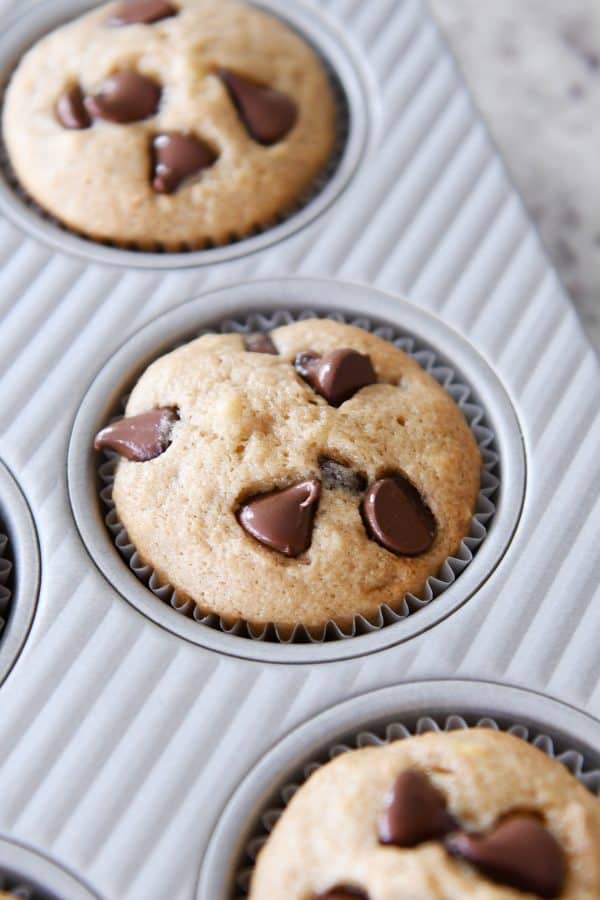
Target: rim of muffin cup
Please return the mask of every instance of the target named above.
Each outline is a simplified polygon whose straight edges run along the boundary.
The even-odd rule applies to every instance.
[[[339,704],[305,722],[268,750],[235,790],[217,824],[201,866],[196,900],[205,900],[217,896],[230,900],[239,900],[247,896],[256,857],[292,797],[315,771],[342,753],[368,746],[381,746],[419,734],[450,731],[471,727],[484,727],[509,733],[526,741],[562,764],[595,796],[600,797],[600,723],[586,714],[551,697],[522,688],[488,681],[443,679],[401,684],[367,693]]]
[[[253,283],[224,288],[166,313],[134,335],[107,363],[88,390],[76,418],[71,439],[68,464],[71,505],[80,534],[103,574],[126,599],[156,622],[194,642],[235,655],[277,661],[315,661],[352,656],[393,643],[409,639],[447,616],[471,596],[473,584],[452,604],[444,605],[444,595],[461,587],[490,542],[494,562],[484,561],[486,579],[500,560],[519,520],[524,491],[525,461],[516,419],[500,385],[494,382],[505,416],[511,417],[512,434],[506,434],[472,385],[473,378],[466,378],[463,358],[454,366],[448,363],[451,353],[437,341],[441,329],[457,349],[464,342],[439,321],[406,302],[367,288],[313,279],[294,279]],[[446,561],[436,576],[429,577],[427,596],[399,598],[400,612],[384,605],[372,621],[358,614],[349,632],[330,622],[318,634],[299,625],[292,634],[279,637],[273,625],[255,630],[242,620],[232,626],[221,622],[217,615],[195,614],[196,603],[179,600],[173,587],[160,581],[152,568],[140,560],[111,504],[111,479],[116,457],[92,451],[93,435],[113,418],[123,414],[123,400],[139,376],[153,360],[204,332],[267,330],[292,320],[318,316],[346,321],[403,342],[413,341],[413,354],[445,383],[475,423],[476,440],[485,453],[482,483],[470,536],[466,536],[457,555]],[[314,299],[319,288],[328,302],[308,305],[306,293]],[[230,304],[220,316],[207,312],[224,304]],[[423,337],[430,325],[434,329],[430,340]],[[334,293],[340,294],[340,308],[335,308]],[[262,305],[262,312],[250,314],[247,310]],[[372,310],[368,320],[359,310]],[[254,303],[243,302],[248,295],[256,298]]]
[[[82,882],[73,874],[53,860],[25,844],[8,836],[0,835],[0,892],[5,891],[22,900],[78,900],[99,900],[99,896],[88,886]]]
[[[8,675],[21,652],[27,638],[34,617],[39,587],[40,566],[37,536],[32,516],[25,498],[8,468],[0,460],[0,685]]]
[[[231,236],[230,242],[190,244],[175,251],[157,246],[151,250],[136,247],[134,243],[96,240],[66,225],[57,217],[40,206],[23,188],[12,168],[0,128],[0,210],[15,224],[56,249],[72,253],[92,260],[135,268],[180,268],[225,262],[250,254],[286,239],[324,214],[349,184],[359,167],[369,140],[370,125],[368,80],[354,49],[334,22],[321,9],[305,7],[303,0],[298,0],[293,9],[282,0],[244,0],[279,19],[304,40],[317,55],[329,78],[336,111],[336,141],[331,156],[310,186],[291,206],[247,233]],[[37,5],[27,7],[20,15],[12,19],[0,39],[0,117],[8,84],[22,56],[44,35],[101,5],[108,0],[41,0]]]

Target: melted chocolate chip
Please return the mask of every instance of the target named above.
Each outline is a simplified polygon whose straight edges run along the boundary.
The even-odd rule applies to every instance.
[[[260,85],[230,71],[222,68],[217,73],[226,86],[244,124],[253,139],[262,144],[269,145],[279,142],[292,130],[297,118],[297,106],[292,98],[276,89]]]
[[[378,823],[379,841],[384,844],[407,848],[414,847],[424,842],[442,838],[456,828],[456,822],[447,811],[445,798],[431,783],[424,774],[415,769],[409,769],[398,776],[385,799]]]
[[[166,0],[122,0],[107,20],[107,24],[111,27],[120,27],[135,24],[150,24],[176,15],[179,10]]]
[[[337,407],[349,399],[363,387],[376,383],[377,377],[369,356],[347,348],[339,348],[323,356],[308,351],[298,354],[295,360],[295,367],[298,374],[312,386],[314,390],[326,399],[330,405]]]
[[[317,895],[316,900],[369,900],[367,893],[360,889],[345,885],[341,885],[333,888],[326,892]]]
[[[88,112],[93,118],[99,118],[121,124],[131,123],[145,119],[155,114],[159,105],[161,94],[161,88],[153,79],[143,76],[133,70],[125,70],[115,74],[104,81],[98,93],[85,98],[85,105]]]
[[[97,450],[107,448],[115,450],[123,457],[131,461],[142,462],[151,460],[163,454],[171,444],[173,427],[178,418],[177,410],[170,408],[159,408],[136,416],[120,418],[101,430],[95,438],[94,446]]]
[[[56,115],[63,127],[73,130],[80,130],[87,129],[91,124],[91,120],[85,107],[83,93],[79,85],[74,85],[63,93],[58,99],[56,106]]]
[[[562,849],[556,840],[536,817],[524,815],[514,815],[502,820],[488,835],[480,836],[459,832],[450,836],[446,843],[450,852],[468,862],[493,881],[544,898],[557,898],[562,892],[566,875],[565,857]]]
[[[173,193],[188,178],[197,174],[204,169],[214,164],[216,156],[211,147],[194,136],[180,133],[164,133],[156,136],[152,141],[153,159],[153,178],[152,182],[154,189],[157,193]]]
[[[260,543],[289,557],[297,557],[310,547],[314,519],[320,497],[321,487],[318,479],[310,479],[290,487],[251,498],[243,504],[238,512],[238,520],[241,526]]]
[[[277,349],[268,333],[256,333],[245,336],[245,348],[247,352],[260,353],[274,355],[278,355]]]
[[[329,457],[321,456],[318,461],[321,470],[322,478],[322,482],[325,488],[332,489],[343,489],[355,493],[361,493],[365,491],[367,486],[367,481],[364,475],[341,463]]]
[[[415,487],[401,475],[396,474],[375,482],[368,490],[362,504],[362,513],[369,536],[387,550],[400,556],[416,556],[426,552],[432,545],[436,535],[436,523],[433,515]]]

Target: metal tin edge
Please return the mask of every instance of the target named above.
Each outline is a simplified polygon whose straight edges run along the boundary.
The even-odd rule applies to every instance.
[[[99,900],[99,896],[77,879],[68,871],[46,857],[24,845],[5,838],[0,835],[0,868],[4,867],[8,871],[17,873],[19,877],[28,883],[29,880],[45,892],[51,892],[63,900]]]

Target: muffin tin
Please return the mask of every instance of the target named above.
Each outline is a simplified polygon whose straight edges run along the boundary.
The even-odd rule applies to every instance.
[[[61,900],[61,898],[72,897],[78,900],[98,900],[97,896],[65,870],[25,846],[19,845],[0,837],[0,891],[8,891],[20,900]]]
[[[15,660],[7,648],[15,622],[24,622],[14,646],[22,645],[34,609],[38,577],[36,539],[21,490],[36,522],[42,561],[39,603],[20,658],[0,690],[0,835],[37,853],[36,877],[51,891],[51,867],[63,867],[102,899],[188,900],[197,894],[219,900],[235,875],[248,825],[297,766],[331,737],[390,722],[453,714],[523,723],[582,753],[589,768],[598,766],[600,698],[597,655],[597,496],[600,417],[597,361],[476,114],[446,48],[420,0],[325,0],[317,11],[306,2],[270,3],[268,7],[292,18],[329,60],[344,88],[351,113],[346,153],[334,179],[306,208],[278,229],[228,248],[180,257],[133,254],[84,242],[41,219],[6,185],[0,188],[0,300],[3,400],[0,410],[0,454],[19,483],[0,473],[0,519],[8,530],[15,566],[11,619],[0,640],[0,673]],[[389,324],[435,350],[473,388],[494,432],[500,460],[500,490],[493,522],[473,561],[436,602],[400,623],[346,641],[287,645],[236,638],[178,616],[150,594],[117,555],[103,524],[90,439],[150,357],[199,330],[252,313],[310,309],[322,315],[338,312]],[[79,0],[0,1],[3,18],[20,16],[0,37],[0,67],[8,74],[20,49],[62,19],[93,5]],[[61,900],[90,896],[70,882]],[[236,829],[226,808],[231,796],[242,817]],[[444,678],[439,687],[391,684]],[[389,688],[385,705],[368,692]],[[337,714],[340,701],[357,699]],[[495,683],[526,686],[531,693]]]

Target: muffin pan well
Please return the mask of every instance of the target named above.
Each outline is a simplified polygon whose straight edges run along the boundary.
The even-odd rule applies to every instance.
[[[600,739],[587,714],[600,718],[598,651],[597,548],[600,412],[598,361],[546,257],[422,0],[324,0],[319,4],[300,0],[280,5],[330,61],[347,95],[351,123],[341,169],[319,197],[277,230],[220,251],[157,258],[88,243],[44,221],[5,185],[0,188],[0,282],[1,356],[0,454],[20,486],[14,503],[0,486],[0,517],[13,553],[17,605],[32,619],[38,580],[36,540],[28,515],[18,513],[25,494],[39,535],[42,576],[33,628],[19,628],[20,658],[0,687],[0,833],[64,866],[105,900],[190,900],[202,879],[233,878],[247,834],[228,826],[229,845],[221,858],[207,849],[231,795],[249,771],[252,780],[240,820],[245,832],[281,785],[328,742],[394,721],[459,714],[522,723],[553,737],[560,751],[573,743],[595,769]],[[106,528],[92,440],[150,359],[199,332],[257,311],[267,319],[278,311],[348,316],[407,335],[454,371],[484,410],[499,461],[496,513],[474,559],[436,601],[403,621],[349,639],[289,645],[226,634],[180,615],[158,600],[125,563]],[[10,66],[35,37],[92,5],[92,0],[0,0],[0,63]],[[289,733],[345,700],[395,684],[435,679],[474,679],[442,701],[422,685],[379,710],[369,694],[332,733],[318,725],[308,744],[289,744],[298,757],[268,755]],[[504,703],[485,681],[528,686],[534,698],[521,706],[519,690]],[[272,763],[257,797],[254,765],[263,757]],[[13,617],[0,639],[0,672],[14,625]],[[538,693],[551,694],[565,703],[549,707]]]
[[[69,454],[69,478],[72,506],[79,529],[88,549],[103,572],[125,598],[159,624],[189,640],[227,653],[275,661],[324,661],[372,651],[417,635],[461,606],[493,570],[504,553],[517,522],[523,500],[525,477],[525,462],[518,424],[504,391],[480,359],[451,332],[406,304],[397,304],[392,318],[385,296],[367,288],[309,280],[290,280],[241,285],[188,303],[155,321],[136,335],[105,365],[87,394],[75,422]],[[205,331],[262,330],[313,315],[317,315],[337,317],[386,336],[420,362],[460,404],[481,448],[484,463],[480,497],[471,530],[455,557],[448,561],[421,598],[407,597],[399,614],[383,606],[376,621],[356,617],[353,629],[345,633],[331,622],[321,635],[311,636],[300,627],[284,642],[273,627],[256,633],[244,623],[229,629],[214,616],[194,618],[194,604],[180,602],[173,588],[161,583],[154,572],[140,562],[110,503],[114,463],[92,451],[94,433],[114,416],[123,414],[122,400],[135,383],[135,375],[163,353]],[[203,312],[203,308],[220,309],[227,302],[228,318],[210,321]],[[100,489],[105,508],[97,508]],[[259,308],[263,315],[249,314]]]
[[[87,260],[147,269],[189,267],[226,262],[278,243],[316,219],[331,205],[353,177],[365,152],[369,133],[369,110],[366,97],[368,89],[352,48],[324,14],[299,2],[291,6],[281,0],[255,0],[254,5],[281,19],[304,38],[317,52],[328,72],[337,108],[337,140],[331,159],[308,192],[274,223],[249,236],[224,245],[176,252],[154,252],[116,247],[79,236],[43,211],[25,194],[11,168],[5,148],[0,141],[0,210],[20,227],[57,249],[81,256]],[[0,91],[6,88],[11,75],[23,53],[45,34],[98,5],[97,0],[43,0],[25,11],[0,38]]]
[[[21,900],[98,900],[98,896],[76,879],[65,869],[26,846],[14,843],[0,836],[0,892],[5,890]]]
[[[8,674],[23,647],[34,615],[39,584],[39,559],[37,539],[32,518],[26,501],[8,469],[0,461],[0,684]]]
[[[469,727],[498,728],[525,740],[559,761],[593,793],[600,798],[600,723],[547,697],[498,684],[448,680],[399,685],[357,697],[329,710],[304,724],[271,749],[241,783],[221,816],[204,860],[196,900],[210,900],[215,897],[231,900],[247,896],[253,862],[281,813],[299,786],[319,767],[342,752],[367,746],[377,746],[429,731],[447,731]]]

